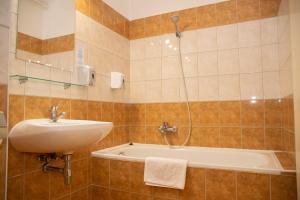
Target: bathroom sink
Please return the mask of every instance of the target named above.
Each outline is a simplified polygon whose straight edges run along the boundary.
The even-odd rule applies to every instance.
[[[76,150],[85,147],[98,141],[104,138],[111,130],[114,125],[110,122],[104,122],[81,120],[61,120],[54,122],[48,119],[34,119],[23,121],[15,125],[10,132],[9,137],[11,143],[15,149],[21,152],[42,153],[53,153],[58,152],[66,154],[72,154]]]

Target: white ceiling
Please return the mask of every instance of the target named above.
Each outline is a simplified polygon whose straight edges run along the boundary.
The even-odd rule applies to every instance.
[[[128,19],[131,20],[147,17],[161,14],[189,8],[215,3],[223,1],[227,1],[225,0],[104,0],[104,2],[111,6],[113,8]]]

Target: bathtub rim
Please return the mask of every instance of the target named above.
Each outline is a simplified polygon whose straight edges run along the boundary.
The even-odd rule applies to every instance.
[[[129,156],[123,156],[109,153],[110,151],[115,150],[126,147],[130,147],[135,146],[140,147],[144,147],[161,148],[165,149],[169,148],[174,149],[188,149],[195,150],[204,149],[217,150],[228,151],[243,152],[266,153],[270,154],[274,160],[275,164],[278,169],[254,168],[252,169],[243,167],[229,166],[218,165],[214,164],[214,165],[201,164],[198,162],[194,162],[188,161],[188,167],[197,168],[205,168],[210,169],[223,170],[243,172],[266,174],[274,175],[278,175],[286,173],[295,173],[297,170],[285,170],[282,166],[280,162],[274,152],[281,152],[283,151],[265,150],[242,149],[234,148],[230,148],[208,147],[204,147],[188,146],[184,147],[178,146],[174,146],[170,147],[166,145],[154,144],[147,144],[135,143],[129,142],[131,143],[127,143],[99,150],[93,151],[91,153],[91,157],[107,159],[112,160],[116,160],[136,162],[144,162],[145,160],[144,158],[140,158]]]

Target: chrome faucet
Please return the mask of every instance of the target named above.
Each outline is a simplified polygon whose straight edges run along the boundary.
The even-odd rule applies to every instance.
[[[176,133],[177,131],[177,127],[175,126],[171,126],[167,123],[169,122],[163,122],[161,126],[160,125],[159,130],[162,134],[169,133]]]
[[[65,117],[66,113],[64,112],[63,112],[59,114],[58,113],[58,108],[60,107],[56,106],[51,106],[51,108],[49,110],[50,114],[50,118],[52,122],[56,122],[60,119]]]

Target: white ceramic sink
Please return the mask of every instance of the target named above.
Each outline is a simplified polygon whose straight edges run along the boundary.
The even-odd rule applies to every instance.
[[[11,143],[15,149],[21,152],[44,153],[49,153],[60,152],[66,154],[70,154],[79,149],[85,147],[98,141],[104,138],[111,130],[114,125],[110,122],[100,122],[96,121],[76,120],[60,120],[57,122],[53,122],[48,119],[35,119],[31,120],[26,120],[19,123],[14,126],[9,134],[9,138]]]

